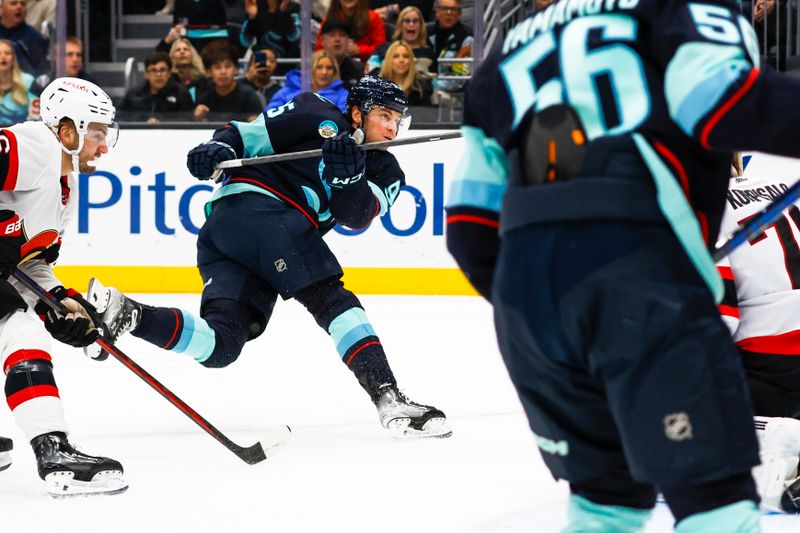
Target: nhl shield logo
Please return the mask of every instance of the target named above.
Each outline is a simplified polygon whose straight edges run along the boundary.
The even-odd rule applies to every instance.
[[[689,416],[686,412],[671,413],[664,417],[664,424],[666,437],[673,441],[681,441],[693,439],[693,429],[690,421]]]
[[[329,120],[325,120],[319,124],[318,131],[321,137],[328,139],[336,136],[338,132],[338,125],[333,121]]]

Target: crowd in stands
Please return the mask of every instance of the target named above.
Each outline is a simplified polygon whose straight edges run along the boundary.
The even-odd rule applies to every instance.
[[[301,24],[299,1],[289,0],[169,0],[159,12],[172,15],[172,27],[145,61],[145,79],[141,86],[129,89],[119,106],[120,120],[156,122],[166,120],[209,120],[246,119],[257,115],[262,109],[283,106],[302,90],[302,74],[299,68]],[[438,64],[438,58],[471,58],[472,30],[461,21],[461,0],[410,0],[396,2],[381,0],[314,0],[316,38],[309,80],[311,90],[328,99],[344,110],[348,90],[361,76],[370,73],[390,79],[402,87],[413,106],[430,106],[437,101],[436,91],[461,92],[464,81],[447,77],[469,75],[470,62]],[[231,21],[226,14],[236,3],[242,6],[243,20]]]
[[[264,108],[282,106],[301,91],[300,50],[301,21],[299,0],[160,0],[160,13],[172,15],[172,26],[144,61],[144,79],[117,101],[120,120],[141,122],[246,120],[257,116]],[[468,74],[470,62],[438,64],[438,58],[470,58],[473,31],[461,21],[461,0],[314,0],[312,27],[316,34],[309,81],[311,90],[325,97],[344,110],[347,92],[360,77],[370,72],[399,83],[414,106],[431,106],[437,91],[461,92],[464,80],[447,80],[447,76]],[[54,76],[54,52],[49,39],[55,27],[56,0],[0,0],[0,123],[14,122],[38,116],[38,93]],[[79,38],[67,37],[64,54],[67,75],[97,82],[84,68],[83,46]],[[229,14],[238,7],[241,19],[232,21]]]

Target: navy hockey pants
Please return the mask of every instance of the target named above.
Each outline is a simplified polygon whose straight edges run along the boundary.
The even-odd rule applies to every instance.
[[[576,483],[611,477],[670,489],[708,483],[745,473],[758,462],[758,451],[747,388],[738,353],[718,313],[713,298],[668,226],[595,221],[532,225],[505,233],[493,286],[496,323],[501,351],[543,456],[554,476]]]

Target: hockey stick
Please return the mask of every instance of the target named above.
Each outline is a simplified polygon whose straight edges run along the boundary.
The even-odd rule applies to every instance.
[[[242,447],[233,442],[221,432],[135,362],[101,335],[95,342],[164,397],[168,401],[175,406],[205,431],[245,462],[252,465],[267,459],[286,443],[291,433],[291,429],[287,426],[278,426],[270,431],[275,434],[271,443],[265,449],[260,442],[248,447]],[[53,310],[65,316],[69,312],[62,303],[17,268],[11,275],[35,294],[43,302]]]
[[[322,155],[322,149],[309,150],[280,154],[276,154],[251,158],[228,160],[222,162],[215,167],[218,170],[254,165],[299,159],[314,157],[318,157]],[[368,143],[359,145],[359,148],[363,150],[371,150],[387,148],[398,146],[454,139],[461,137],[461,133],[457,131],[448,133],[424,136],[418,136],[401,139]]]
[[[790,187],[778,198],[768,205],[738,230],[721,246],[715,249],[712,253],[713,261],[717,262],[728,255],[738,247],[766,229],[770,225],[781,215],[783,211],[795,202],[800,196],[800,180]]]

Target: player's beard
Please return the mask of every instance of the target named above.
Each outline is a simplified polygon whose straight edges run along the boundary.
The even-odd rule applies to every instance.
[[[79,161],[79,171],[84,174],[93,174],[96,170],[96,159],[91,159],[86,161]]]

